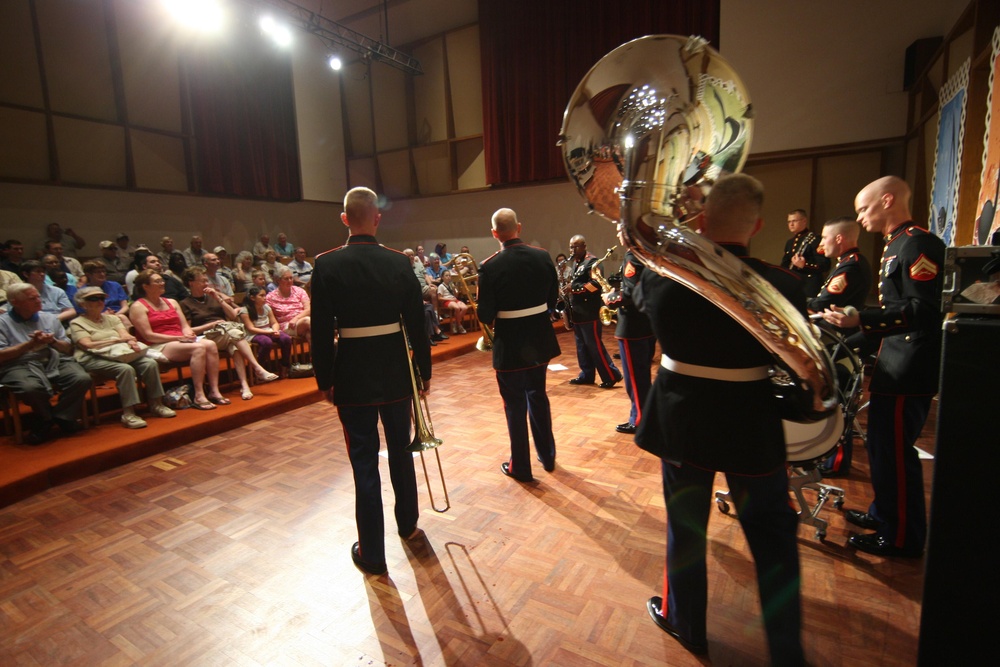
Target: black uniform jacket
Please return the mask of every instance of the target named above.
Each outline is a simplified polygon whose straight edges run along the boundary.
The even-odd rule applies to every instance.
[[[430,345],[425,330],[422,291],[408,257],[399,252],[381,246],[373,236],[353,234],[345,245],[317,256],[312,279],[312,353],[318,388],[324,392],[333,386],[335,405],[365,405],[386,403],[412,396],[412,385],[408,367],[408,355],[401,331],[385,335],[359,338],[340,338],[338,345],[334,345],[335,329],[367,327],[398,323],[403,316],[422,378],[431,379]]]
[[[781,264],[782,268],[798,273],[809,275],[813,275],[817,273],[825,273],[829,268],[830,260],[817,252],[818,245],[820,240],[814,233],[806,229],[801,231],[786,241],[784,253]],[[801,254],[805,261],[805,266],[801,269],[792,265],[791,261],[794,254]]]
[[[597,261],[596,257],[588,253],[583,260],[575,265],[571,283],[572,305],[572,318],[574,322],[591,322],[598,319],[600,309],[604,304],[601,296],[602,292],[599,284],[591,279],[591,269]]]
[[[852,346],[881,341],[870,384],[870,392],[897,395],[932,395],[937,394],[942,333],[941,299],[945,245],[940,238],[910,221],[892,231],[887,237],[880,266],[879,287],[880,308],[860,311],[861,332],[847,340]]]
[[[619,339],[636,339],[647,338],[653,335],[652,327],[648,317],[637,308],[634,302],[633,294],[646,268],[636,258],[631,251],[627,251],[623,261],[621,286],[619,292],[621,297],[619,301],[610,303],[609,307],[618,307],[617,322],[615,337]]]
[[[744,474],[762,474],[771,472],[785,464],[786,452],[779,402],[770,379],[740,382],[713,380],[675,373],[661,367],[647,397],[635,440],[640,447],[672,463],[686,463],[712,470]],[[636,302],[649,317],[662,351],[673,360],[706,367],[736,369],[772,365],[773,355],[735,320],[703,296],[672,280],[644,271],[636,295]],[[800,312],[805,313],[805,298],[798,275],[745,255],[745,246],[724,245],[779,290]]]
[[[871,268],[868,262],[855,247],[840,255],[837,265],[816,297],[809,300],[808,307],[812,312],[820,312],[832,306],[842,307],[850,305],[860,310],[864,307],[866,299],[870,291],[872,281]]]
[[[561,353],[548,311],[521,318],[497,318],[498,311],[514,311],[544,305],[549,309],[554,308],[558,295],[558,281],[554,263],[546,251],[526,244],[518,238],[504,242],[503,249],[484,261],[480,267],[477,312],[480,321],[494,327],[493,366],[496,370],[505,371],[529,368],[544,364]]]

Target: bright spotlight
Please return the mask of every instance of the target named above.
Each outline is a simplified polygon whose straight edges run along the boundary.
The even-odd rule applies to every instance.
[[[333,55],[329,57],[328,63],[330,68],[335,71],[339,71],[342,66],[342,62],[339,56]]]
[[[259,26],[262,31],[266,34],[271,35],[276,27],[276,24],[273,18],[267,15],[265,15],[260,18],[259,22]]]
[[[289,46],[292,42],[292,35],[291,31],[287,26],[277,22],[270,15],[264,15],[259,20],[259,25],[262,32],[270,37],[278,46],[283,48]]]
[[[217,32],[224,24],[224,12],[218,0],[161,0],[165,8],[173,17],[175,21],[192,29],[202,32]]]

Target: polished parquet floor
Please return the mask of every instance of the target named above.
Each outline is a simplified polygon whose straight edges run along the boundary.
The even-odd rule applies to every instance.
[[[383,461],[388,577],[368,577],[353,567],[348,550],[355,539],[352,475],[335,409],[319,402],[47,491],[0,510],[0,664],[5,665],[691,665],[762,665],[768,662],[752,562],[737,520],[714,510],[709,529],[709,659],[693,658],[647,618],[644,601],[662,587],[665,513],[657,461],[612,428],[628,416],[625,391],[567,385],[576,368],[572,337],[563,334],[561,363],[570,368],[548,373],[558,451],[555,473],[535,469],[536,483],[523,485],[499,473],[507,454],[505,424],[488,355],[473,353],[436,365],[430,403],[452,507],[446,514],[431,511],[418,461],[425,542],[411,547],[395,536],[387,471]],[[817,540],[811,527],[800,527],[804,604],[804,643],[808,660],[815,665],[913,665],[916,659],[923,561],[890,561],[846,550],[847,526],[839,512],[828,506],[822,513],[831,523],[826,543]],[[854,475],[837,483],[847,491],[847,507],[866,507],[870,497],[865,455],[859,446]],[[442,501],[434,457],[427,458],[436,502]],[[932,450],[932,422],[920,445]]]

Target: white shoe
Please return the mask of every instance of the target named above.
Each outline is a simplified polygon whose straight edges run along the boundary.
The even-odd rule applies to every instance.
[[[176,417],[176,412],[172,409],[162,404],[151,406],[150,411],[152,415],[163,418],[169,418]]]
[[[138,416],[134,414],[123,415],[121,419],[123,426],[130,429],[138,429],[147,427],[147,423]]]
[[[465,334],[468,332],[461,326],[459,326],[458,329],[457,333],[461,335]]]
[[[255,374],[258,380],[262,382],[269,382],[274,381],[279,379],[279,375],[266,371],[256,371]]]

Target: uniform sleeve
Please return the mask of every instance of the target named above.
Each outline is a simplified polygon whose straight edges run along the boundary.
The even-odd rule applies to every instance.
[[[492,325],[496,317],[497,309],[495,292],[489,269],[485,263],[479,270],[478,279],[478,298],[476,306],[478,320],[487,325]]]
[[[867,309],[860,312],[862,332],[867,336],[872,337],[932,329],[941,325],[941,293],[943,285],[943,268],[945,249],[944,243],[932,234],[920,234],[905,246],[893,262],[888,275],[881,276],[881,281],[892,280],[901,284],[901,298],[878,308]]]
[[[402,314],[409,337],[414,359],[420,372],[421,378],[431,380],[432,374],[430,347],[430,339],[424,334],[425,328],[425,317],[423,303],[422,289],[416,277],[407,264],[407,269],[403,274],[403,280],[405,287]]]
[[[326,276],[326,272],[318,270],[314,272],[312,280],[311,319],[312,342],[311,346],[315,375],[319,390],[327,392],[333,385],[333,373],[336,350],[334,342],[335,326],[335,306]]]

